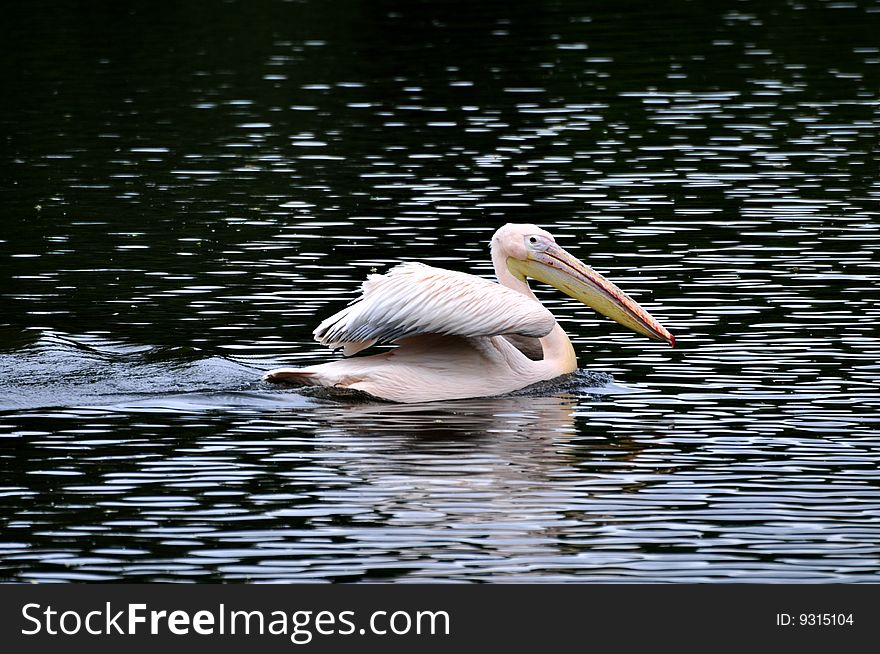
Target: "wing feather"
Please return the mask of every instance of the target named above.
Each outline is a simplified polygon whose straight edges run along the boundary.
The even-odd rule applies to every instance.
[[[343,347],[347,356],[379,342],[392,342],[408,337],[425,334],[438,334],[467,337],[513,334],[531,337],[545,336],[556,324],[552,314],[538,302],[515,291],[485,279],[464,273],[437,268],[414,262],[399,264],[383,275],[373,274],[362,284],[362,295],[349,306],[323,321],[314,331],[315,340],[333,349]]]

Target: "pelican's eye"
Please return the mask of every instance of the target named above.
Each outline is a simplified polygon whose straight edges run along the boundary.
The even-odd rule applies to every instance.
[[[530,235],[525,238],[525,242],[527,247],[532,250],[541,250],[546,249],[547,245],[546,239],[538,235]]]

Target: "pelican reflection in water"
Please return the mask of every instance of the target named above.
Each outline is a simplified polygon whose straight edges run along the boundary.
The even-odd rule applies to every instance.
[[[549,311],[537,299],[528,285],[527,277],[547,283],[619,323],[647,337],[674,345],[675,338],[636,302],[607,279],[561,248],[550,233],[531,224],[508,224],[497,230],[491,241],[491,255],[498,283],[465,273],[446,270],[413,262],[400,264],[381,275],[370,275],[363,285],[361,298],[319,324],[314,333],[317,341],[349,357],[377,343],[394,343],[399,347],[371,356],[353,357],[312,366],[271,370],[264,378],[271,382],[358,390],[386,400],[409,403],[501,395],[575,371],[578,363],[570,340]]]

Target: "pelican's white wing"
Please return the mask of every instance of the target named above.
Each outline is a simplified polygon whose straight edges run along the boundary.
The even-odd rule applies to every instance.
[[[542,337],[549,333],[555,324],[553,315],[538,302],[499,284],[469,274],[437,268],[414,262],[397,265],[383,275],[371,274],[362,286],[362,296],[346,308],[323,321],[314,331],[315,340],[333,349],[343,347],[347,356],[379,342],[391,342],[422,334],[437,334],[471,337],[511,334],[533,337]]]

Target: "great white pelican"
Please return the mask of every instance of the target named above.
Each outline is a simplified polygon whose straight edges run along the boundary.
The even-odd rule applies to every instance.
[[[532,224],[507,224],[496,231],[491,241],[491,255],[498,283],[473,275],[412,262],[399,264],[384,274],[369,275],[357,300],[319,324],[313,332],[316,340],[334,350],[341,347],[346,358],[377,343],[394,343],[398,347],[375,355],[349,358],[301,368],[280,368],[264,374],[268,382],[359,390],[389,401],[411,403],[501,395],[575,371],[578,365],[571,341],[550,312],[534,297],[526,278],[542,281],[640,334],[675,345],[675,338],[624,291],[560,247],[550,233]]]

